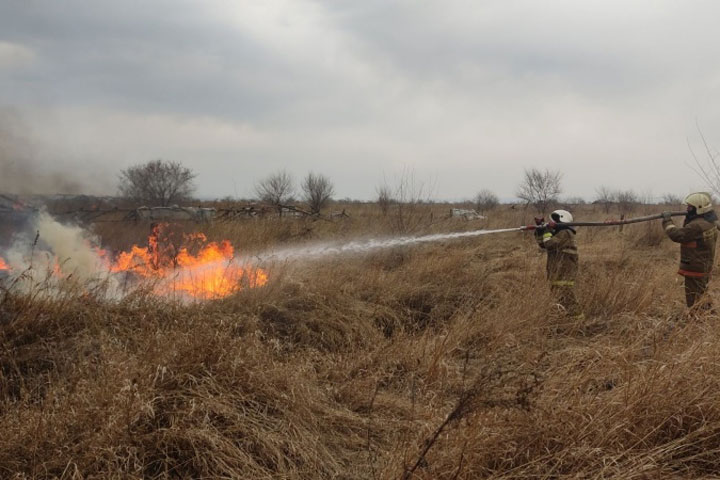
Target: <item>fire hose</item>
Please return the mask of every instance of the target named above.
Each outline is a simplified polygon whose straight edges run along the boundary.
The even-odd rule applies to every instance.
[[[663,214],[656,214],[652,215],[628,219],[612,220],[608,220],[600,222],[570,222],[564,223],[556,222],[556,224],[560,224],[564,226],[585,227],[598,227],[617,226],[638,223],[647,222],[663,218]],[[517,228],[520,231],[530,231],[542,228],[546,228],[549,224],[541,222],[543,221],[539,218],[540,222],[534,225],[528,225]],[[688,212],[684,211],[685,212],[670,212],[670,216],[686,216]]]

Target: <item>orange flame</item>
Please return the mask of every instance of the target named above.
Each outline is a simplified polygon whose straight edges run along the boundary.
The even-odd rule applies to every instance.
[[[115,273],[126,272],[137,278],[149,280],[152,284],[155,293],[162,295],[180,294],[184,297],[205,300],[224,298],[245,288],[253,288],[265,285],[268,281],[268,274],[262,269],[242,265],[236,260],[233,245],[227,240],[220,242],[209,242],[204,234],[198,233],[183,235],[180,241],[166,233],[167,224],[155,224],[153,228],[146,247],[136,245],[114,257],[109,252],[89,243],[88,247],[93,248],[101,264],[100,268]],[[46,261],[48,271],[54,278],[66,278],[73,274],[65,275],[61,259],[48,254]],[[0,256],[0,272],[12,270],[6,261]]]
[[[167,225],[159,224],[153,227],[147,247],[133,246],[129,251],[120,253],[110,268],[111,272],[130,272],[143,278],[157,280],[156,292],[163,294],[181,293],[193,298],[206,300],[226,297],[247,287],[253,288],[265,285],[268,280],[267,273],[261,269],[243,267],[234,262],[234,249],[230,241],[208,242],[204,234],[198,233],[184,236],[183,241],[185,245],[176,250],[172,245],[164,245],[161,237]],[[198,250],[194,255],[190,250]]]

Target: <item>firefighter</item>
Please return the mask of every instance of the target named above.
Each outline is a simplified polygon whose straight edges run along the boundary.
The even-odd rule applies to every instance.
[[[713,209],[710,194],[706,192],[699,192],[688,195],[682,203],[687,206],[687,212],[682,228],[678,227],[673,223],[670,212],[663,212],[663,218],[662,225],[669,238],[674,242],[681,244],[680,253],[680,266],[677,274],[684,276],[685,286],[686,303],[689,308],[698,305],[694,308],[708,310],[712,308],[711,303],[705,295],[711,275],[715,254],[716,242],[718,235],[718,218]]]
[[[573,228],[563,224],[572,222],[573,218],[570,212],[563,210],[556,210],[551,213],[551,221],[535,229],[535,237],[539,246],[547,252],[547,276],[552,291],[558,302],[563,308],[567,315],[579,320],[584,318],[575,294],[575,283],[578,271],[578,252],[575,237],[576,233]],[[542,219],[538,219],[538,223],[542,224]]]

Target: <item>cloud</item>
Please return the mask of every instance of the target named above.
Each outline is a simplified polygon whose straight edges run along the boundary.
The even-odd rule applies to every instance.
[[[35,59],[35,54],[33,50],[25,46],[13,43],[0,41],[0,70],[13,70],[31,65]]]
[[[682,193],[697,181],[684,163],[689,157],[685,137],[694,137],[695,120],[700,121],[711,144],[720,145],[720,115],[714,107],[720,88],[720,68],[712,60],[720,54],[720,37],[713,24],[720,13],[720,4],[704,0],[689,5],[667,0],[626,3],[618,0],[536,2],[531,0],[426,2],[371,0],[360,2],[281,0],[227,2],[223,0],[131,2],[62,2],[5,3],[0,8],[0,28],[8,44],[26,46],[33,56],[20,75],[0,77],[0,96],[22,114],[33,133],[32,144],[43,156],[79,165],[111,184],[119,167],[161,157],[185,162],[199,172],[198,183],[202,195],[251,194],[254,180],[282,167],[301,175],[311,169],[335,177],[339,195],[369,198],[383,177],[408,167],[437,184],[437,195],[444,198],[471,197],[479,188],[492,187],[503,197],[511,196],[524,167],[535,166],[563,169],[568,193],[591,196],[597,184]]]

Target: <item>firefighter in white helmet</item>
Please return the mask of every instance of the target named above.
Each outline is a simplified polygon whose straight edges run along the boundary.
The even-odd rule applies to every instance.
[[[551,289],[559,303],[567,314],[576,319],[584,318],[575,293],[575,286],[578,270],[578,252],[575,237],[576,233],[573,228],[563,224],[573,222],[572,214],[565,210],[556,210],[551,213],[551,221],[546,224],[542,224],[542,219],[536,219],[540,225],[535,231],[535,237],[539,246],[547,252],[547,276]]]
[[[683,202],[687,207],[687,213],[682,227],[678,227],[673,223],[670,212],[663,212],[663,228],[671,240],[681,244],[680,265],[678,273],[684,277],[686,301],[687,306],[702,309],[711,309],[711,303],[705,294],[707,290],[714,262],[716,243],[718,236],[718,218],[713,209],[711,195],[706,192],[697,192],[687,196]]]

